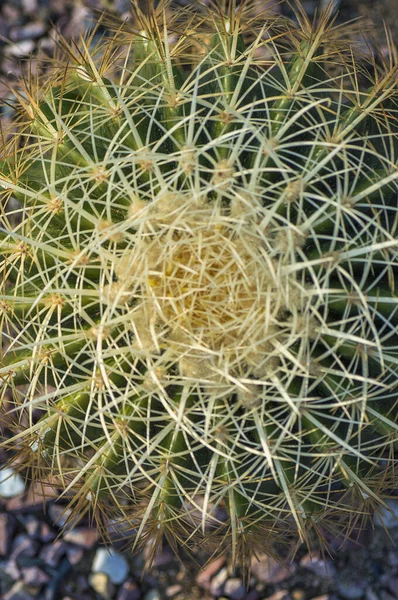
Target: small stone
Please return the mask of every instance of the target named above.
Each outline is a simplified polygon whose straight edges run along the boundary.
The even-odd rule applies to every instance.
[[[37,0],[21,0],[21,1],[23,8],[25,14],[34,14],[38,9]]]
[[[27,557],[31,558],[36,556],[39,549],[40,545],[36,540],[32,540],[26,533],[21,533],[16,536],[13,541],[12,545],[12,549],[10,557],[15,560],[18,560],[18,558]]]
[[[304,567],[312,572],[316,575],[321,578],[325,578],[334,576],[336,571],[335,566],[329,561],[318,556],[311,556],[310,554],[306,554],[300,561],[300,565]]]
[[[295,590],[294,590],[290,593],[291,595],[292,600],[304,600],[305,596],[305,592],[301,589],[297,589]]]
[[[228,596],[233,600],[244,600],[247,596],[247,588],[239,578],[231,578],[226,581],[224,588],[224,593]]]
[[[396,596],[395,595],[393,596],[387,591],[385,590],[383,590],[381,591],[380,600],[396,600]]]
[[[39,568],[35,566],[30,567],[25,567],[21,568],[22,578],[25,584],[29,586],[35,587],[39,587],[49,582],[51,578],[49,575]]]
[[[245,600],[258,600],[260,599],[260,595],[258,591],[255,589],[251,589],[247,594],[245,598]]]
[[[337,589],[339,594],[344,598],[348,600],[358,600],[363,597],[366,585],[366,582],[338,582]]]
[[[21,494],[7,501],[7,511],[15,513],[26,513],[33,510],[42,509],[48,499],[56,493],[52,486],[38,483],[29,487],[27,493]]]
[[[380,596],[380,600],[396,600],[397,595],[391,596],[386,590],[382,590]]]
[[[34,44],[33,40],[24,40],[17,43],[15,43],[7,47],[4,51],[5,54],[12,56],[16,58],[21,58],[30,55],[34,48]]]
[[[167,587],[165,592],[167,597],[172,597],[176,595],[180,592],[182,588],[180,584],[175,584]]]
[[[211,579],[221,568],[225,562],[225,557],[219,557],[219,558],[207,564],[199,573],[196,577],[196,581],[197,585],[207,590],[210,590],[210,585]]]
[[[293,573],[289,569],[281,565],[272,558],[262,554],[257,560],[254,556],[251,565],[251,573],[259,582],[273,584],[279,583],[289,577]]]
[[[55,568],[59,563],[61,558],[65,555],[66,551],[66,544],[61,540],[57,540],[51,544],[46,545],[42,548],[39,556],[51,567]]]
[[[48,508],[48,512],[49,518],[52,524],[60,528],[64,527],[67,521],[71,514],[71,510],[64,506],[55,503],[51,503]]]
[[[15,560],[11,559],[9,559],[5,564],[3,567],[3,570],[12,580],[17,581],[20,579],[20,572],[17,564]]]
[[[15,519],[10,515],[4,514],[0,514],[0,556],[7,556],[10,551],[12,541],[12,537],[15,529]]]
[[[397,576],[393,576],[389,578],[388,585],[387,584],[388,589],[393,595],[396,598],[398,598],[398,578]]]
[[[25,491],[25,484],[23,479],[20,474],[16,472],[11,468],[6,467],[0,470],[0,496],[4,498],[13,498],[21,494]]]
[[[388,509],[386,508],[381,508],[375,516],[374,522],[376,526],[390,530],[391,528],[398,527],[398,500],[387,500],[386,503],[388,505]]]
[[[45,522],[40,522],[40,529],[39,533],[40,541],[44,543],[47,543],[54,540],[57,536],[55,531]]]
[[[289,594],[288,590],[282,589],[283,590],[279,590],[272,594],[271,596],[264,598],[264,600],[284,600],[289,598]]]
[[[159,590],[155,589],[150,589],[145,595],[143,600],[161,600],[161,596]]]
[[[146,562],[149,558],[153,568],[157,568],[166,566],[170,564],[173,559],[173,555],[171,549],[166,547],[155,549],[154,546],[154,541],[150,540],[144,547],[143,554],[144,559]]]
[[[42,36],[45,32],[46,28],[44,22],[32,22],[20,28],[16,28],[12,31],[12,35],[10,37],[14,42],[18,42],[24,40],[34,39]]]
[[[28,515],[24,520],[25,529],[28,534],[30,538],[36,539],[40,539],[40,522],[34,516],[30,515]]]
[[[105,600],[111,600],[115,592],[115,588],[108,576],[104,573],[99,572],[90,574],[89,579],[90,586]]]
[[[71,530],[66,532],[63,537],[65,541],[86,549],[91,549],[96,543],[98,539],[99,535],[97,529],[87,528],[75,528]]]
[[[228,577],[228,569],[225,567],[223,567],[212,580],[210,586],[210,591],[212,595],[217,596],[222,595],[224,589],[224,585]]]
[[[84,554],[84,550],[83,549],[76,546],[66,544],[65,549],[68,560],[71,565],[75,565],[79,563],[83,558]]]
[[[117,597],[117,600],[140,600],[141,597],[141,593],[136,583],[131,580],[126,580],[123,584],[119,590]]]
[[[34,597],[27,591],[22,581],[17,581],[8,592],[4,595],[2,600],[34,600]]]
[[[129,567],[125,558],[118,552],[110,548],[98,548],[92,564],[92,572],[97,573],[97,572],[104,573],[108,575],[112,583],[119,585],[125,581],[129,572]]]

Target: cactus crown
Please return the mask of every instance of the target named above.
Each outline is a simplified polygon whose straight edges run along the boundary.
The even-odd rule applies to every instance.
[[[322,539],[328,526],[345,535],[380,505],[393,482],[397,432],[398,312],[395,284],[397,272],[397,68],[393,46],[389,63],[360,57],[349,40],[349,29],[334,26],[331,6],[312,24],[297,5],[298,26],[267,11],[253,18],[251,3],[201,6],[189,14],[163,3],[145,15],[135,8],[135,20],[93,46],[94,30],[77,49],[62,42],[50,76],[26,83],[23,91],[15,92],[19,129],[4,146],[0,180],[4,202],[0,228],[3,398],[12,389],[16,431],[10,442],[17,465],[32,468],[34,478],[51,476],[71,499],[75,518],[89,509],[100,521],[102,512],[135,530],[133,546],[152,534],[181,542],[227,540],[234,553],[267,548],[288,534],[310,543],[314,532]]]

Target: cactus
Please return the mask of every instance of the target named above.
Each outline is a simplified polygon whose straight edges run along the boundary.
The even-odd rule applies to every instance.
[[[133,548],[153,534],[159,542],[165,536],[173,544],[223,544],[237,557],[258,550],[273,551],[274,544],[287,539],[308,543],[346,536],[382,507],[393,485],[397,443],[398,309],[395,282],[398,273],[397,64],[394,47],[389,43],[390,58],[378,60],[361,55],[350,40],[350,27],[335,27],[331,5],[312,24],[297,3],[297,24],[267,11],[253,18],[250,3],[176,9],[164,2],[146,14],[133,7],[135,17],[95,43],[95,29],[81,42],[81,51],[62,41],[58,60],[14,92],[18,129],[4,143],[1,168],[3,207],[1,223],[2,398],[11,391],[15,432],[7,443],[17,468],[29,468],[33,478],[51,478],[69,499],[74,519],[89,511],[101,524],[105,518],[132,530]]]

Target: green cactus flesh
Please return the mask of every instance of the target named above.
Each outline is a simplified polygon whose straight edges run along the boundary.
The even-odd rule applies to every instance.
[[[67,47],[64,62],[43,79],[16,93],[19,129],[4,146],[0,181],[4,198],[1,225],[2,398],[12,391],[15,434],[9,442],[17,466],[31,468],[34,477],[50,477],[70,498],[76,516],[90,509],[99,519],[102,514],[134,529],[133,545],[152,533],[182,542],[226,540],[234,551],[267,546],[286,535],[307,541],[331,527],[344,535],[382,505],[394,482],[397,441],[398,310],[395,281],[398,271],[397,66],[358,58],[342,29],[333,27],[329,10],[312,26],[298,8],[299,26],[267,13],[251,21],[242,7],[223,11],[200,6],[189,18],[164,6],[146,16],[136,11],[137,31],[126,25],[90,50],[90,35],[79,52]]]

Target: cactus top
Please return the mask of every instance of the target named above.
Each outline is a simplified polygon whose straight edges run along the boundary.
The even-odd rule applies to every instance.
[[[16,91],[19,130],[4,147],[0,179],[6,206],[1,216],[0,247],[2,255],[0,293],[4,346],[0,371],[5,390],[14,390],[15,412],[27,426],[12,438],[20,465],[30,465],[38,475],[50,475],[70,495],[75,517],[90,509],[99,520],[104,513],[134,530],[133,545],[152,533],[174,540],[230,541],[233,552],[269,548],[279,537],[296,535],[307,541],[332,526],[347,535],[358,519],[381,507],[393,482],[397,440],[398,311],[395,280],[398,274],[397,141],[397,66],[392,45],[390,63],[359,57],[349,40],[349,31],[333,26],[331,5],[312,25],[298,6],[299,26],[267,12],[251,20],[248,3],[208,8],[199,5],[192,19],[164,4],[145,16],[136,9],[136,24],[125,24],[92,49],[94,33],[82,41],[82,52],[62,44],[64,64],[55,66],[47,82]]]

